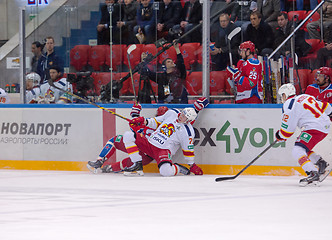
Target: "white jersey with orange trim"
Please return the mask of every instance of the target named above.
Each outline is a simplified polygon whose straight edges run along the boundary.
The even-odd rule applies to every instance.
[[[171,155],[175,154],[179,147],[181,146],[184,157],[189,165],[194,163],[194,147],[193,143],[195,134],[194,135],[194,130],[191,124],[182,123],[178,123],[177,121],[180,111],[176,109],[169,109],[164,115],[153,118],[147,119],[147,126],[153,129],[157,129],[149,136],[147,136],[149,143],[161,149],[170,149]]]
[[[312,96],[305,94],[301,94],[303,95],[296,96],[289,99],[283,104],[283,111],[280,132],[282,136],[286,139],[292,136],[296,129],[298,127],[304,130],[317,130],[324,133],[328,134],[330,127],[330,118],[326,115],[331,113],[332,109],[331,105],[325,102],[318,101]]]
[[[0,104],[6,104],[10,103],[10,99],[8,93],[4,90],[1,88],[0,89]]]
[[[51,86],[50,86],[48,82],[46,82],[40,86],[40,92],[41,90],[40,96],[41,98],[50,99],[49,103],[71,103],[72,101],[72,96]],[[72,84],[68,82],[67,82],[66,78],[62,78],[55,81],[54,80],[54,85],[57,87],[66,91],[73,92]]]

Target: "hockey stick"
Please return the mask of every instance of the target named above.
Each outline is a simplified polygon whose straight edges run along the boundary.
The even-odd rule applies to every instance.
[[[54,83],[50,78],[48,81],[49,85],[61,91],[78,99],[79,99],[88,104],[90,104],[103,110],[114,115],[123,119],[129,122],[130,121],[129,119],[122,116],[110,110],[100,106],[92,102],[77,95],[69,91],[64,90],[54,85]]]
[[[230,66],[234,65],[233,64],[232,58],[231,47],[231,42],[232,38],[236,35],[241,31],[241,27],[237,27],[228,35],[227,39],[228,38],[229,55],[230,61]]]
[[[276,140],[272,143],[262,152],[254,159],[241,170],[240,172],[233,176],[227,177],[219,177],[214,180],[217,182],[227,180],[232,180],[236,178],[242,173],[250,166],[259,158],[273,146],[277,143],[277,140]]]
[[[131,80],[132,82],[133,90],[135,101],[136,103],[137,101],[136,93],[135,89],[133,76],[130,60],[130,55],[132,51],[136,49],[136,45],[134,44],[132,44],[127,50],[127,56],[129,68]]]

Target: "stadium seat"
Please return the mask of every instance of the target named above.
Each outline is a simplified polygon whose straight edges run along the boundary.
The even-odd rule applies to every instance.
[[[88,45],[75,45],[70,51],[70,65],[74,67],[76,71],[82,71],[84,67],[88,64],[88,57],[89,51],[91,47]]]
[[[126,45],[118,44],[120,45],[113,45],[112,48],[112,65],[113,71],[117,71],[119,65],[120,66],[122,64],[123,60],[123,52],[125,51],[126,47]],[[106,52],[106,62],[105,62],[108,67],[110,67],[110,47],[111,46],[107,45],[105,50]]]
[[[197,50],[200,45],[199,43],[185,43],[180,46],[180,49],[184,60],[184,64],[185,64],[187,70],[190,70],[193,64],[194,65],[197,61]]]
[[[144,46],[143,44],[142,52],[145,52],[149,54],[149,53],[153,55],[153,56],[156,55],[157,51],[157,49],[155,45],[153,44],[145,44]],[[151,60],[151,64],[156,65],[156,60],[155,58],[152,62]]]
[[[304,31],[308,32],[307,28],[307,24],[311,22],[318,21],[320,18],[320,16],[318,12],[315,12],[305,23],[303,26]],[[305,14],[305,18],[306,17],[313,11],[309,11]]]
[[[289,21],[301,21],[305,18],[306,14],[306,11],[304,10],[299,10],[297,11],[290,11],[287,13]]]
[[[189,74],[187,74],[186,85],[186,87],[188,91],[189,95],[201,95],[202,93],[202,72],[192,72]]]
[[[123,82],[123,85],[120,91],[120,95],[131,95],[132,90],[131,90],[132,88],[130,76],[128,79]],[[130,72],[118,72],[120,73],[115,73],[114,79],[117,81],[119,81],[129,73]]]
[[[170,58],[175,62],[176,62],[177,58],[176,49],[175,51],[174,47],[172,47],[163,52],[158,56],[158,61],[161,65],[162,63],[165,59]],[[158,48],[158,52],[159,51],[163,48]]]
[[[136,49],[132,51],[129,57],[130,57],[130,62],[132,69],[141,62],[141,56],[142,50],[144,45],[140,44],[136,44]],[[129,65],[128,61],[127,52],[128,48],[132,45],[128,45],[123,52],[123,62],[128,68],[129,70]]]
[[[299,63],[307,67],[308,64],[310,67],[317,57],[317,51],[325,46],[324,42],[319,39],[307,39],[305,40],[309,45],[310,43],[311,47],[310,51],[306,56],[299,58]]]
[[[316,73],[318,70],[319,69],[313,69],[315,70],[311,71],[307,77],[307,81],[308,85],[316,83],[315,81],[315,77]]]
[[[95,45],[97,46],[93,46],[90,48],[88,62],[92,67],[95,71],[100,71],[102,66],[105,64],[106,56],[106,49],[108,45]]]
[[[109,72],[101,72],[97,73],[93,72],[91,76],[94,80],[94,84],[96,93],[98,95],[100,95],[100,89],[102,85],[105,85],[111,81],[111,73]],[[113,74],[113,79],[114,77],[114,72]]]
[[[311,72],[311,70],[309,69],[298,69],[298,71],[294,71],[294,75],[296,80],[295,80],[294,84],[296,89],[296,93],[299,94],[304,93],[308,84],[308,76],[310,76]],[[300,86],[301,85],[302,93],[300,90]],[[300,79],[300,85],[298,83],[299,79]]]
[[[202,60],[203,62],[202,55],[203,53],[202,46],[201,44],[197,49],[197,55],[196,53],[197,57],[197,60],[198,64],[202,65]],[[210,66],[212,66],[211,55],[210,56]]]
[[[226,71],[211,71],[210,74],[210,94],[213,95],[220,95],[224,93],[225,91],[225,81],[227,81],[227,79],[228,75]]]

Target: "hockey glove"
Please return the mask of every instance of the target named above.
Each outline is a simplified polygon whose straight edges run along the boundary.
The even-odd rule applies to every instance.
[[[132,130],[136,132],[140,130],[142,128],[144,128],[145,124],[145,118],[143,117],[137,117],[139,118],[135,118],[129,121],[129,125]]]
[[[196,111],[197,112],[201,111],[201,110],[209,105],[209,101],[206,97],[202,97],[198,99],[194,102],[194,107]]]
[[[230,78],[234,79],[235,82],[237,82],[241,75],[240,76],[240,71],[236,68],[234,68],[227,66],[227,71],[230,77]]]
[[[275,135],[278,142],[284,142],[287,140],[283,138],[280,136],[280,131],[278,130]]]
[[[190,167],[190,172],[196,175],[203,175],[203,172],[201,168],[194,163],[194,165],[193,163]]]
[[[136,118],[140,116],[140,113],[142,109],[142,107],[139,103],[135,103],[132,108],[130,115],[132,118]]]

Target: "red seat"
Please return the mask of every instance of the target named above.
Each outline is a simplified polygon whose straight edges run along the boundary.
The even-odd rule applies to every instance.
[[[220,95],[224,93],[225,91],[225,81],[227,81],[228,74],[227,71],[211,71],[210,74],[210,94],[213,95]]]
[[[176,50],[175,51],[174,47],[172,47],[163,52],[158,56],[158,61],[161,65],[162,63],[165,59],[170,58],[175,62],[177,61],[177,57]],[[158,51],[162,49],[160,48],[159,48]]]
[[[130,58],[130,62],[132,69],[141,62],[141,56],[143,45],[141,44],[136,44],[136,49],[131,52],[129,56]],[[128,58],[127,56],[127,52],[128,48],[132,45],[128,45],[124,50],[123,53],[123,63],[129,68]]]
[[[130,77],[124,81],[123,84],[123,85],[120,91],[120,95],[130,95],[132,91],[131,89],[132,89],[131,81]],[[118,72],[120,73],[115,73],[114,78],[114,80],[119,81],[129,73],[130,72]]]
[[[199,46],[199,43],[185,43],[180,46],[180,49],[184,60],[184,64],[185,64],[187,70],[190,70],[192,65],[197,62],[197,50]]]
[[[88,57],[89,51],[91,47],[88,45],[75,45],[70,51],[70,65],[74,67],[76,71],[81,71],[85,65],[86,66],[88,63]]]
[[[153,55],[153,56],[156,55],[157,51],[157,49],[155,45],[153,44],[145,44],[144,46],[143,44],[142,52],[144,52],[148,54],[149,54],[149,53]],[[151,64],[156,65],[156,60],[155,58],[152,62],[151,60]]]
[[[102,72],[98,73],[92,73],[91,77],[94,79],[94,84],[97,95],[100,95],[100,89],[102,85],[104,85],[108,84],[111,80],[111,73],[109,72]],[[113,72],[113,76],[112,80],[114,78],[114,74]]]
[[[316,73],[318,70],[319,69],[314,69],[316,70],[311,71],[307,77],[307,81],[308,85],[310,85],[316,83],[315,78]]]
[[[108,45],[95,45],[97,46],[93,46],[90,48],[88,62],[92,67],[95,71],[100,71],[101,65],[102,67],[105,63],[106,57],[106,49]]]
[[[125,51],[126,45],[122,45],[122,44],[120,45],[112,45],[112,65],[113,71],[116,71],[119,65],[120,66],[122,64],[123,60],[123,52]],[[110,67],[110,47],[108,44],[105,50],[106,52],[106,62],[105,62],[108,67]]]
[[[308,39],[304,40],[309,44],[312,46],[311,47],[310,52],[306,55],[308,56],[301,57],[299,60],[300,63],[305,64],[309,64],[314,61],[317,57],[317,51],[325,46],[324,42],[319,39]]]
[[[307,28],[307,24],[311,22],[318,21],[320,18],[320,16],[318,12],[315,12],[305,23],[303,26],[304,27],[303,29],[307,32],[308,32]],[[308,11],[305,16],[306,17],[313,11]]]
[[[304,93],[306,88],[308,84],[308,77],[311,73],[311,70],[309,69],[298,69],[298,71],[294,71],[294,75],[296,80],[295,80],[294,84],[296,89],[296,93],[299,94]],[[301,87],[302,91],[301,93],[300,89],[300,85],[302,86]],[[300,80],[300,84],[299,86],[298,82],[299,84],[299,78]]]
[[[202,54],[203,54],[202,45],[200,45],[197,49],[196,53],[197,57],[197,60],[198,64],[202,65],[203,60],[202,57],[203,59]],[[211,54],[210,56],[210,64],[212,67]]]
[[[202,72],[192,72],[189,74],[187,74],[186,85],[187,90],[190,95],[201,95],[202,93]]]
[[[301,21],[305,18],[306,14],[306,11],[304,10],[299,10],[297,11],[290,11],[287,13],[289,21]]]

